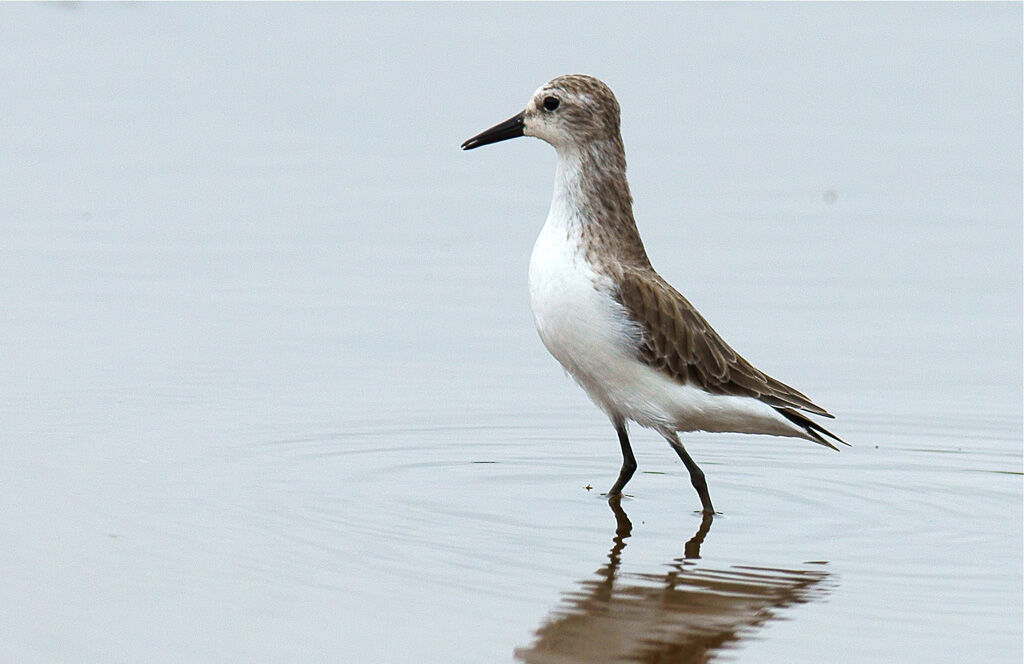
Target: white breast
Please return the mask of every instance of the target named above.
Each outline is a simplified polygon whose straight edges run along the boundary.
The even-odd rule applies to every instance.
[[[581,239],[575,229],[553,216],[554,210],[535,243],[530,263],[529,278],[531,305],[536,327],[546,348],[588,393],[595,403],[611,415],[624,415],[607,387],[617,384],[626,365],[635,364],[639,332],[626,316],[622,307],[612,296],[612,284],[608,277],[598,274],[585,259],[581,246]]]

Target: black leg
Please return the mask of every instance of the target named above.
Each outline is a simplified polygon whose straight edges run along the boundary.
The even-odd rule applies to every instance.
[[[705,514],[714,514],[714,509],[710,498],[706,481],[703,471],[696,464],[679,441],[677,436],[673,433],[672,437],[665,436],[684,464],[690,475],[691,483],[698,493]]]
[[[637,468],[637,464],[630,445],[625,424],[625,422],[615,424],[623,457],[623,463],[618,478],[613,486],[607,494],[610,498],[621,494],[621,491],[631,478]]]

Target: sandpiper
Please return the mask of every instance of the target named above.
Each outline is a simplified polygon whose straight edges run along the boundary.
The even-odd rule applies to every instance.
[[[623,457],[620,473],[607,496],[618,497],[637,467],[626,430],[629,420],[656,431],[667,440],[686,466],[706,514],[715,514],[703,473],[681,444],[677,432],[697,431],[750,433],[802,438],[838,450],[827,438],[847,444],[805,415],[834,417],[798,391],[761,372],[734,351],[691,304],[652,268],[634,220],[620,128],[620,107],[612,91],[602,81],[587,75],[560,75],[534,92],[524,111],[462,143],[465,150],[521,136],[537,137],[555,147],[558,156],[553,197],[548,216],[534,247],[529,268],[529,287],[534,323],[545,346],[615,426]]]

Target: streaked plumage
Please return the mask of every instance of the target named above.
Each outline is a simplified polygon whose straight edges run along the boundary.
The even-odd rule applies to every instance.
[[[523,113],[465,142],[464,150],[522,135],[539,137],[555,147],[558,155],[554,193],[548,216],[535,245],[530,264],[530,296],[536,327],[545,346],[615,424],[625,461],[610,495],[617,496],[636,468],[626,432],[627,420],[661,432],[687,466],[706,512],[714,513],[703,474],[680,443],[676,432],[696,430],[764,434],[802,438],[836,449],[825,437],[843,442],[804,414],[833,417],[801,393],[756,369],[723,341],[696,309],[652,268],[635,225],[619,126],[619,106],[610,89],[597,79],[582,74],[558,77],[536,91]]]

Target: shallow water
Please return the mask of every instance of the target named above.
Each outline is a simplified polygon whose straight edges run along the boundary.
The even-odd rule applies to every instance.
[[[0,7],[0,221],[0,357],[5,368],[0,403],[0,661],[688,662],[949,661],[1020,662],[1022,651],[1021,5],[681,5],[662,6],[154,5],[21,5]],[[639,470],[620,506],[603,500],[621,461],[612,429],[538,343],[527,306],[525,267],[550,196],[554,157],[547,146],[525,139],[462,154],[459,142],[515,112],[540,83],[568,71],[588,71],[609,81],[620,100],[638,222],[654,263],[743,355],[837,414],[833,430],[854,445],[837,454],[800,441],[693,433],[684,442],[706,472],[719,516],[707,524],[681,464],[656,434],[633,430]]]

